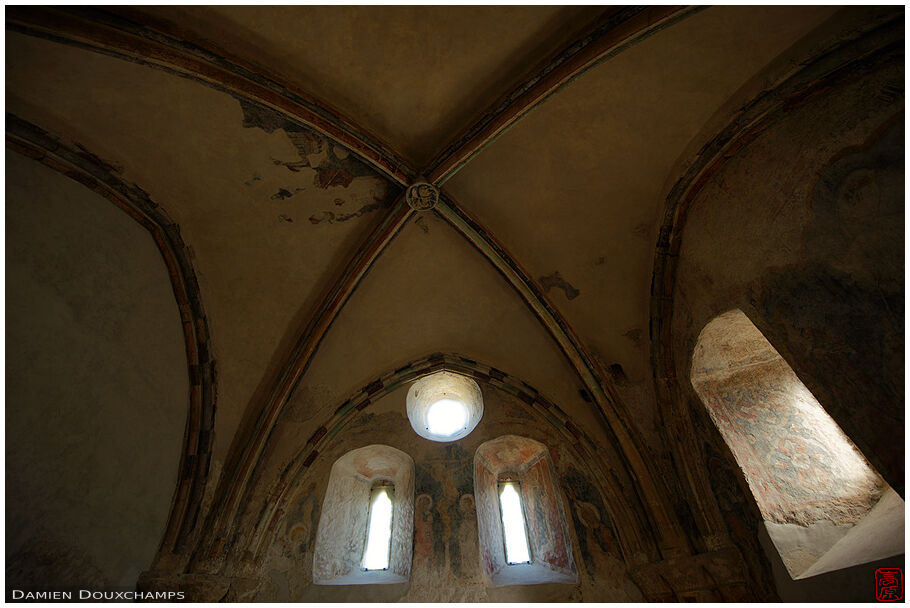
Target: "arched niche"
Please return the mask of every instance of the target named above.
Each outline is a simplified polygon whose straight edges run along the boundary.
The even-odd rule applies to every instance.
[[[480,550],[481,566],[485,575],[493,586],[547,583],[574,583],[578,581],[561,497],[554,482],[554,469],[545,445],[529,438],[505,435],[481,444],[475,452],[474,463],[474,483]],[[521,484],[521,494],[531,563],[509,564],[506,560],[503,527],[499,498],[498,485],[504,473]]]
[[[692,359],[691,382],[742,470],[764,520],[769,535],[792,579],[803,578],[903,553],[903,501],[879,475],[748,317],[741,310],[731,310],[716,317],[701,330]]]
[[[414,511],[414,463],[411,457],[399,450],[386,445],[376,444],[350,451],[336,461],[332,467],[319,521],[313,565],[313,583],[325,585],[385,584],[406,582],[410,575]],[[392,530],[389,566],[386,570],[368,570],[363,567],[363,556],[366,544],[371,490],[377,482],[388,482],[394,489],[392,496]]]
[[[146,229],[106,198],[102,186],[85,187],[79,170],[60,164],[47,166],[22,154],[8,151],[6,197],[7,366],[6,455],[7,589],[46,590],[51,582],[59,589],[133,589],[141,572],[149,568],[160,546],[182,473],[181,458],[191,384],[181,320],[168,271],[156,242]]]

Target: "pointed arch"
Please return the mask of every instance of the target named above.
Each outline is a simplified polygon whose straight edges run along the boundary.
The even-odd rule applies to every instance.
[[[176,303],[181,317],[190,384],[189,403],[177,483],[166,527],[155,562],[165,560],[189,546],[198,534],[203,497],[207,483],[214,437],[213,432],[216,401],[216,370],[209,328],[195,271],[186,245],[181,236],[179,226],[172,221],[162,207],[153,201],[139,187],[124,180],[96,156],[83,149],[75,149],[39,127],[8,113],[6,119],[6,146],[31,158],[98,193],[122,210],[150,233],[167,269]]]
[[[624,559],[631,565],[642,559],[656,559],[659,553],[652,529],[643,524],[646,519],[639,506],[629,504],[623,495],[608,463],[603,459],[602,452],[584,431],[573,424],[565,412],[527,383],[496,368],[456,354],[434,353],[382,374],[338,406],[331,417],[324,421],[287,463],[278,479],[271,486],[254,530],[247,538],[245,545],[234,549],[235,554],[251,556],[254,563],[262,562],[297,488],[319,455],[326,451],[340,431],[371,405],[398,388],[422,377],[441,371],[451,371],[491,385],[517,397],[524,405],[550,424],[579,456],[581,461],[589,463],[610,511],[610,517],[615,523]]]

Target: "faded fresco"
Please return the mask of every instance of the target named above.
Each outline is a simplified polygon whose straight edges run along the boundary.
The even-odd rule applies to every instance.
[[[755,292],[755,305],[791,345],[795,364],[822,382],[810,386],[836,419],[887,477],[889,470],[898,471],[889,480],[894,488],[903,493],[904,451],[905,320],[904,211],[904,113],[891,117],[860,145],[845,148],[819,170],[818,179],[807,201],[812,215],[802,234],[805,265],[770,269]],[[832,387],[830,378],[850,390],[842,397]],[[862,409],[854,406],[859,402],[866,404]]]
[[[312,468],[278,532],[263,568],[267,575],[257,591],[256,600],[285,601],[621,601],[641,599],[641,593],[625,571],[606,505],[586,464],[574,455],[572,447],[564,444],[550,422],[531,412],[517,398],[484,386],[485,408],[483,419],[471,435],[454,443],[438,443],[419,438],[410,427],[403,407],[384,410],[382,401],[375,411],[366,410],[338,435],[336,445],[321,458],[321,465]],[[312,584],[312,565],[317,523],[331,463],[349,450],[376,442],[392,445],[412,456],[415,462],[413,557],[409,582],[402,584],[330,586]],[[484,579],[478,540],[477,504],[474,493],[474,454],[481,442],[511,433],[529,437],[548,445],[556,475],[550,482],[558,486],[575,563],[580,572],[577,583],[492,587]],[[549,474],[539,470],[531,475]]]
[[[300,126],[278,113],[247,100],[239,99],[243,115],[243,127],[257,128],[269,133],[280,130],[286,134],[297,156],[292,160],[270,157],[269,162],[288,171],[285,183],[269,196],[269,200],[280,205],[283,212],[278,216],[285,222],[293,223],[300,208],[291,199],[314,190],[331,190],[337,194],[331,208],[310,215],[306,220],[313,225],[345,222],[389,206],[399,192],[398,188],[391,185],[372,168],[343,146],[310,129]],[[243,183],[248,187],[253,187],[264,178],[256,172]]]
[[[774,361],[748,367],[730,375],[698,382],[696,387],[747,478],[762,512],[769,522],[808,524],[821,519],[839,523],[856,523],[877,501],[886,486],[781,358]]]
[[[704,184],[700,193],[690,202],[675,284],[672,349],[684,399],[705,425],[701,451],[683,456],[708,465],[707,476],[727,532],[745,559],[751,589],[767,589],[777,579],[778,591],[795,589],[791,565],[783,550],[763,564],[756,538],[766,527],[804,538],[815,529],[849,528],[875,505],[883,487],[876,471],[900,494],[904,485],[903,357],[904,311],[904,188],[903,111],[895,112],[894,101],[902,95],[903,67],[881,65],[827,82],[823,93],[773,120]],[[780,356],[725,344],[726,365],[704,364],[698,358],[699,333],[717,316],[734,309],[743,311]],[[860,590],[869,576],[861,568],[841,569],[837,577]],[[799,580],[800,588],[830,595],[821,577]],[[817,415],[820,403],[836,425]],[[860,450],[844,446],[843,434]]]

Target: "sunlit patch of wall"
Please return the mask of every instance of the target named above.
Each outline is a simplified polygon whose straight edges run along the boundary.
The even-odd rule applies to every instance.
[[[740,466],[765,520],[770,535],[793,578],[806,574],[837,543],[866,517],[879,518],[869,514],[885,493],[893,492],[760,332],[740,310],[733,310],[718,316],[702,330],[693,355],[692,383]],[[829,570],[861,562],[863,556],[844,555],[827,566]],[[901,553],[899,543],[875,547],[882,557]]]

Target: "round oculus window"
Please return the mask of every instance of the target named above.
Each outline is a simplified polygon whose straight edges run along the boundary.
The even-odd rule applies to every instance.
[[[410,388],[407,395],[407,413],[412,427],[418,435],[430,440],[443,442],[454,441],[468,435],[476,426],[482,417],[483,407],[481,391],[476,382],[470,378],[450,372],[438,372],[415,381]]]

